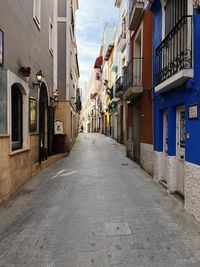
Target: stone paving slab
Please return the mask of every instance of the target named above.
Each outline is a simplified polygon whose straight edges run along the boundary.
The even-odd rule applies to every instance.
[[[79,267],[160,267],[200,267],[200,225],[184,210],[182,201],[169,194],[158,184],[153,181],[137,164],[125,157],[125,148],[111,139],[99,134],[80,134],[76,144],[68,158],[63,159],[30,180],[14,198],[0,208],[0,267]]]
[[[120,222],[116,223],[105,223],[105,225],[106,231],[108,236],[121,236],[130,235],[132,234],[128,224],[127,222]]]

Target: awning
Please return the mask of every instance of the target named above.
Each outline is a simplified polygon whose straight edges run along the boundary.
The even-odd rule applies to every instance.
[[[101,68],[103,61],[103,56],[98,56],[100,57],[97,57],[95,61],[94,68]]]
[[[113,42],[109,44],[106,54],[104,58],[105,61],[108,61],[110,56],[112,52],[114,47],[114,43]]]

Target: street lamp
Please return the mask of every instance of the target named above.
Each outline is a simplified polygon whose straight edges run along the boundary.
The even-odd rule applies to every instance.
[[[42,71],[41,70],[37,72],[36,75],[37,83],[34,83],[33,81],[33,87],[37,86],[41,86],[40,85],[44,77]]]

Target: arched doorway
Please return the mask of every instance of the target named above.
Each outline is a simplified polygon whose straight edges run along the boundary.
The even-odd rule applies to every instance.
[[[43,161],[43,160],[47,159],[48,149],[48,100],[47,89],[45,83],[42,83],[40,88],[39,105],[39,162]]]

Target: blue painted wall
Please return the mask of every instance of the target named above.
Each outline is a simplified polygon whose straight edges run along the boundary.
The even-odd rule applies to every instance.
[[[168,110],[169,127],[168,138],[169,136],[168,155],[171,156],[176,156],[176,108],[181,105],[185,106],[186,112],[186,133],[190,136],[186,141],[186,146],[185,153],[186,161],[196,164],[200,165],[200,95],[200,15],[194,13],[193,20],[193,34],[194,38],[193,42],[194,70],[194,79],[189,81],[185,84],[178,88],[169,91],[160,95],[154,93],[154,150],[159,152],[163,152],[163,111]],[[156,81],[156,75],[155,68],[156,70],[155,51],[156,48],[162,40],[162,10],[160,0],[155,0],[151,10],[154,16],[154,51],[153,84],[155,87]],[[198,104],[199,118],[194,120],[189,119],[189,106],[194,104]]]

